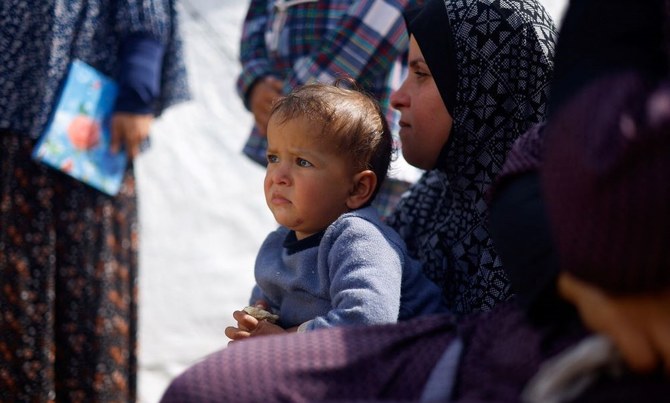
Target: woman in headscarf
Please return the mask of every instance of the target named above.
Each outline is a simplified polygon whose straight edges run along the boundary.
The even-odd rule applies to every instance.
[[[408,25],[412,38],[422,55],[422,61],[410,55],[410,72],[403,85],[391,98],[392,105],[401,112],[400,124],[403,155],[409,163],[427,171],[401,202],[388,221],[405,240],[411,253],[422,262],[426,275],[441,286],[451,312],[461,315],[489,309],[511,295],[508,281],[486,225],[488,207],[484,199],[513,142],[531,126],[544,119],[551,75],[555,32],[552,20],[536,1],[431,1]],[[421,97],[423,71],[427,65],[439,92],[438,104],[449,115],[448,121],[438,121]]]
[[[541,6],[533,0],[504,1],[474,0],[459,2],[431,0],[423,10],[409,19],[410,41],[408,78],[394,98],[394,105],[401,110],[402,136],[408,147],[405,154],[415,165],[427,168],[440,167],[429,172],[409,197],[397,221],[402,229],[414,224],[426,230],[412,236],[420,236],[421,251],[426,253],[434,242],[440,250],[431,261],[435,270],[457,268],[487,284],[479,286],[473,297],[452,295],[453,306],[465,312],[493,304],[507,297],[508,287],[483,224],[485,208],[484,196],[500,166],[510,145],[526,128],[542,120],[550,75],[554,33],[551,21]],[[201,401],[309,401],[371,399],[415,400],[421,397],[424,387],[441,355],[447,356],[444,363],[457,362],[459,343],[447,349],[456,338],[456,320],[451,315],[424,317],[392,326],[346,328],[280,337],[263,337],[236,343],[193,366],[173,382],[163,398],[165,402]],[[431,144],[422,147],[419,136]],[[475,54],[478,45],[485,57]],[[416,217],[405,215],[411,209]],[[450,61],[460,59],[458,67]],[[462,288],[469,282],[461,279]]]
[[[115,104],[111,130],[115,147],[123,146],[130,159],[135,156],[148,135],[153,118],[171,105],[189,98],[174,0],[97,0],[39,1],[3,0],[0,10],[0,393],[0,402],[30,401],[129,402],[136,400],[137,332],[138,223],[135,182],[132,163],[127,168],[118,195],[110,196],[32,159],[31,155],[38,139],[51,119],[73,60],[79,59],[117,81],[119,90]]]

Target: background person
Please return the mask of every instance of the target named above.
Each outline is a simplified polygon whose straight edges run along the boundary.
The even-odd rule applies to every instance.
[[[9,0],[1,8],[3,48],[0,54],[0,222],[0,306],[1,310],[0,353],[3,362],[0,374],[0,401],[134,401],[136,396],[137,268],[138,229],[135,182],[132,163],[128,166],[119,195],[111,197],[31,159],[31,151],[50,118],[71,62],[78,58],[117,80],[120,88],[112,123],[114,146],[125,148],[131,158],[139,152],[139,145],[147,137],[153,117],[172,104],[187,99],[188,93],[174,1],[123,2],[111,1],[45,1],[37,3]]]

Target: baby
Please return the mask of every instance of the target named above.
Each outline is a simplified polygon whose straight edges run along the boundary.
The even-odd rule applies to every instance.
[[[250,300],[254,308],[264,308],[277,317],[265,315],[269,320],[255,318],[257,309],[233,312],[238,326],[226,328],[226,335],[234,341],[253,336],[294,331],[299,332],[344,325],[365,325],[392,323],[419,315],[446,311],[440,289],[423,274],[420,263],[409,256],[405,244],[395,231],[383,223],[370,205],[386,175],[393,152],[391,132],[378,103],[368,95],[354,88],[345,88],[339,80],[335,85],[311,84],[298,88],[274,105],[268,125],[267,169],[264,184],[266,201],[280,227],[268,235],[258,254],[255,266],[256,283]]]

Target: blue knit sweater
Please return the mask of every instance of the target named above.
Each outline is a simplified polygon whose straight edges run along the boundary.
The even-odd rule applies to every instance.
[[[303,327],[307,330],[344,325],[366,325],[396,322],[419,315],[446,311],[440,289],[422,273],[420,263],[409,256],[405,244],[395,231],[382,222],[373,208],[369,207],[343,214],[323,232],[297,242],[294,232],[282,226],[268,235],[259,252],[255,266],[256,283],[250,300],[251,304],[259,300],[268,301],[272,311],[280,316],[279,324],[286,329],[307,322]]]

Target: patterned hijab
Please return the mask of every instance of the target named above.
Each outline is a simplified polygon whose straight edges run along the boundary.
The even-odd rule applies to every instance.
[[[401,202],[388,221],[405,239],[412,254],[423,263],[425,273],[442,288],[450,308],[454,313],[463,314],[492,308],[497,302],[509,298],[510,292],[509,283],[493,245],[486,225],[487,207],[485,196],[498,173],[512,142],[534,124],[544,119],[553,64],[552,60],[556,31],[550,16],[536,0],[430,0],[417,15],[407,17],[409,31],[415,36],[453,121],[452,130],[434,169],[426,172]]]

